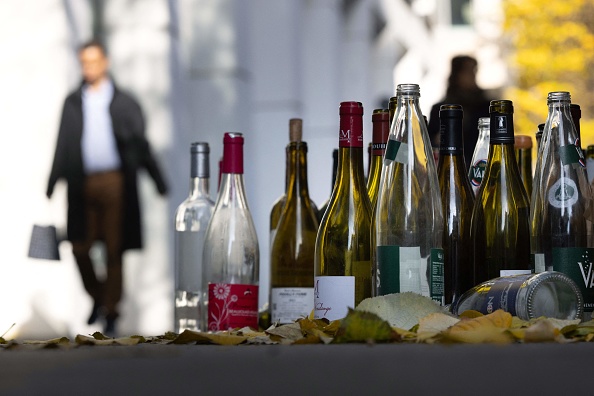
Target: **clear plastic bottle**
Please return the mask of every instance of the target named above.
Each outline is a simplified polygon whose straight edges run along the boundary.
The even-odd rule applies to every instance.
[[[480,284],[465,293],[451,308],[452,313],[458,315],[467,310],[475,310],[485,314],[492,313],[499,308],[523,320],[528,320],[542,316],[552,318],[567,320],[581,319],[583,312],[583,299],[579,288],[572,279],[559,272],[544,272],[537,274],[527,274],[495,278]]]
[[[444,283],[442,239],[443,231],[443,219],[438,178],[435,163],[426,125],[419,107],[420,87],[416,84],[398,84],[397,89],[397,105],[391,125],[382,170],[377,206],[375,210],[372,232],[372,245],[374,249],[374,292],[378,295],[409,291],[430,297],[443,304],[444,300]]]
[[[214,204],[209,195],[209,145],[205,141],[191,144],[190,194],[178,207],[175,214],[175,291],[174,314],[174,332],[179,333],[187,329],[195,331],[200,331],[200,305],[202,273],[202,254],[207,226],[213,212]]]
[[[469,171],[469,177],[474,194],[477,195],[484,176],[484,173],[486,168],[489,151],[490,133],[490,117],[484,117],[479,119],[478,127],[479,131],[479,135],[471,161],[471,165]]]
[[[243,147],[244,139],[241,133],[229,132],[224,135],[224,148],[221,183],[220,189],[211,220],[206,233],[203,254],[203,273],[202,278],[203,308],[202,330],[216,331],[247,327],[258,329],[258,306],[259,252],[258,240],[251,213],[248,207],[243,178]]]

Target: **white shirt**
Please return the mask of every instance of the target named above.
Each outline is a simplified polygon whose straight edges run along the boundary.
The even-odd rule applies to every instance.
[[[86,173],[89,174],[119,169],[121,164],[113,129],[109,107],[113,98],[114,90],[113,84],[110,80],[106,80],[101,84],[97,90],[91,90],[86,84],[82,90],[82,103],[83,127],[81,145],[83,164]]]

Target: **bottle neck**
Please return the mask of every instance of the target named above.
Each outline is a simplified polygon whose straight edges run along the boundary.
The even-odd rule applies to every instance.
[[[339,150],[339,154],[335,192],[338,187],[339,191],[347,187],[350,191],[356,189],[361,190],[366,190],[363,166],[363,147],[341,147]],[[337,194],[344,194],[342,191]]]
[[[209,177],[192,177],[190,180],[190,188],[189,199],[196,199],[200,198],[209,197]]]
[[[299,197],[302,199],[309,199],[307,172],[307,146],[305,142],[293,142],[289,144],[287,151],[287,201],[295,197]]]
[[[217,199],[216,206],[231,206],[247,208],[247,201],[245,191],[243,174],[239,173],[222,173],[221,178],[221,183],[219,193]]]

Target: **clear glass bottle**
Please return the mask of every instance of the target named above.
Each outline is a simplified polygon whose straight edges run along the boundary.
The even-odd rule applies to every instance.
[[[187,329],[195,331],[200,331],[200,314],[202,278],[202,254],[207,226],[213,212],[214,204],[210,197],[209,190],[209,179],[210,175],[209,162],[209,144],[204,142],[191,143],[190,191],[189,195],[178,207],[175,214],[175,290],[174,313],[174,332],[180,333]]]
[[[372,214],[374,210],[377,202],[377,195],[379,188],[383,158],[389,133],[389,111],[386,109],[374,109],[372,116],[373,133],[372,138],[372,158],[370,166],[369,176],[367,182],[367,188],[371,204]]]
[[[475,310],[485,314],[492,313],[499,308],[523,320],[528,320],[540,317],[554,318],[564,320],[582,319],[583,310],[583,299],[579,288],[573,280],[562,273],[556,272],[545,272],[536,274],[529,274],[501,277],[481,283],[465,293],[451,308],[452,313],[458,315],[467,310]]]
[[[594,309],[594,251],[591,240],[592,201],[591,190],[587,178],[584,161],[581,157],[581,151],[577,144],[578,139],[577,132],[570,113],[570,92],[550,92],[547,99],[549,111],[543,134],[541,152],[537,161],[534,187],[531,210],[531,248],[536,272],[555,270],[564,273],[574,280],[581,288],[584,299],[584,312],[591,313]]]
[[[439,160],[437,168],[443,215],[443,233],[445,304],[449,304],[459,299],[462,294],[474,286],[473,279],[474,271],[472,257],[469,253],[472,249],[472,242],[470,238],[470,227],[474,201],[474,195],[467,174],[466,164],[464,156],[463,133],[463,110],[461,105],[441,105],[440,110],[440,147]]]
[[[259,270],[259,250],[258,241],[251,213],[248,206],[244,185],[243,170],[243,149],[244,139],[241,133],[229,132],[224,135],[224,150],[222,168],[221,186],[212,216],[207,229],[203,252],[203,272],[202,276],[203,310],[202,330],[216,331],[247,326],[258,329],[258,292]]]
[[[444,304],[443,241],[443,216],[436,167],[426,125],[419,107],[420,90],[418,84],[398,84],[397,89],[397,99],[398,103],[391,125],[382,170],[377,206],[375,210],[372,234],[372,241],[374,249],[374,292],[378,295],[409,291],[430,297],[439,302]]]
[[[515,135],[514,147],[522,181],[526,190],[528,197],[531,197],[532,193],[533,178],[532,169],[532,140],[530,136],[526,135]]]
[[[477,195],[484,176],[485,169],[486,169],[489,152],[490,132],[490,117],[481,117],[478,122],[479,136],[472,157],[468,176],[475,196]]]
[[[490,103],[490,145],[487,167],[474,205],[471,228],[471,234],[475,267],[475,284],[501,276],[531,273],[530,254],[530,202],[523,185],[515,156],[514,147],[513,104],[510,100],[495,100]]]
[[[316,239],[318,227],[318,220],[309,196],[307,172],[307,143],[291,139],[293,141],[287,146],[288,168],[288,183],[286,195],[286,200],[281,213],[271,250],[270,264],[271,268],[271,277],[270,310],[272,323],[291,323],[302,317],[307,317],[313,309],[314,298],[313,294],[314,278],[314,269],[313,265]]]
[[[328,207],[322,219],[317,235],[314,262],[314,316],[318,319],[325,318],[329,320],[341,319],[347,315],[349,307],[353,308],[365,298],[371,297],[371,250],[370,237],[371,207],[365,183],[364,172],[363,125],[362,120],[363,108],[360,102],[341,102],[339,111],[340,115],[339,148],[337,177]]]

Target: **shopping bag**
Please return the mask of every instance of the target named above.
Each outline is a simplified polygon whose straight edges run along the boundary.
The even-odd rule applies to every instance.
[[[59,249],[59,242],[56,227],[52,225],[45,226],[34,224],[32,229],[31,238],[29,246],[28,257],[49,260],[60,260]]]

